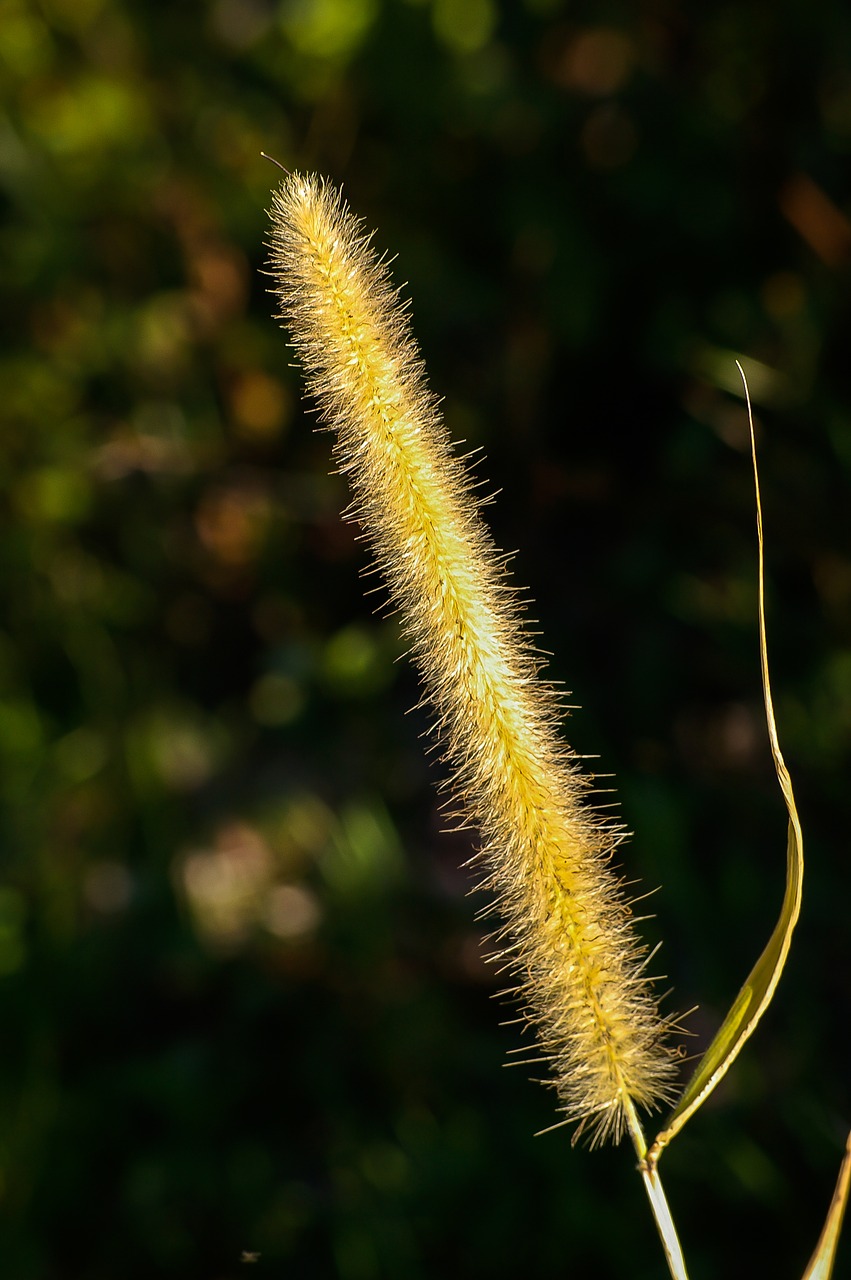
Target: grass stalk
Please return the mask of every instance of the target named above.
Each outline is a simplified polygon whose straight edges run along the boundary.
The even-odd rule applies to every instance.
[[[673,1278],[688,1280],[658,1172],[649,1165],[636,1110],[669,1100],[676,1067],[667,1039],[672,1023],[660,1015],[646,968],[646,950],[636,936],[629,902],[611,862],[623,835],[590,804],[591,782],[559,734],[563,710],[557,693],[540,676],[541,663],[499,556],[481,520],[465,463],[455,454],[424,376],[421,359],[386,266],[334,188],[317,178],[288,173],[273,198],[271,264],[284,319],[325,424],[336,432],[335,455],[354,492],[354,510],[388,586],[422,678],[459,809],[480,831],[479,867],[500,916],[495,961],[513,971],[524,1015],[537,1031],[564,1118],[594,1144],[630,1131]]]
[[[660,1238],[672,1280],[688,1280],[684,1257],[656,1163],[648,1158],[648,1150],[644,1134],[634,1107],[628,1102],[625,1109],[627,1126],[638,1160],[638,1169],[641,1175]]]

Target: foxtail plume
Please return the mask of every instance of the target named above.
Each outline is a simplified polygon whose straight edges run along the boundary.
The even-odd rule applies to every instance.
[[[354,492],[354,509],[400,613],[411,650],[436,714],[436,728],[461,808],[481,833],[478,860],[502,918],[499,955],[514,972],[525,1013],[536,1026],[566,1118],[596,1141],[620,1137],[635,1104],[648,1107],[670,1100],[675,1060],[666,1043],[669,1022],[660,1015],[644,967],[647,953],[635,934],[629,905],[609,861],[622,834],[588,807],[589,782],[558,735],[559,697],[538,675],[540,663],[473,496],[464,463],[455,456],[386,264],[335,188],[316,176],[287,176],[272,197],[271,269],[286,324],[325,422],[336,431],[335,455]]]

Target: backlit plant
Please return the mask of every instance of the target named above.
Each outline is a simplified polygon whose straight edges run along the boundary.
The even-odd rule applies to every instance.
[[[459,810],[479,831],[478,865],[500,921],[496,959],[513,972],[523,1014],[534,1024],[565,1120],[594,1144],[630,1134],[673,1280],[686,1280],[686,1266],[657,1170],[661,1154],[727,1071],[772,998],[786,959],[801,900],[802,840],[791,783],[779,748],[768,677],[762,583],[762,523],[757,480],[760,642],[765,706],[773,758],[789,815],[786,892],[776,928],[683,1092],[677,1095],[676,1022],[660,1013],[624,889],[611,861],[623,833],[593,808],[590,780],[559,735],[559,697],[540,675],[541,663],[502,565],[478,512],[463,460],[455,456],[387,267],[333,186],[315,177],[288,173],[273,196],[271,266],[284,319],[325,424],[336,432],[335,455],[354,492],[354,509],[396,606],[427,695]],[[851,1175],[850,1138],[833,1202],[804,1280],[829,1280]],[[648,1144],[637,1112],[672,1107],[656,1138]]]

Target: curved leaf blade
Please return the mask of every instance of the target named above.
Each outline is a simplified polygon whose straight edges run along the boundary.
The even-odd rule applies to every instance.
[[[831,1280],[841,1228],[851,1186],[851,1134],[849,1134],[834,1193],[824,1226],[814,1253],[803,1275],[801,1280]]]
[[[747,383],[742,367],[738,365],[744,386],[749,419],[756,506],[758,549],[758,594],[760,657],[765,711],[774,766],[788,812],[788,831],[785,893],[779,919],[766,946],[738,994],[721,1027],[700,1061],[682,1096],[649,1150],[648,1160],[655,1164],[664,1149],[711,1093],[730,1067],[753,1032],[771,1000],[787,959],[793,931],[800,913],[803,873],[803,838],[791,781],[779,744],[774,713],[769,674],[765,617],[763,520],[752,411]]]

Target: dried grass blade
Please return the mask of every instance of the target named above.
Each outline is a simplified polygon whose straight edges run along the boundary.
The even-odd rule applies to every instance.
[[[789,816],[787,850],[786,887],[780,916],[770,939],[736,998],[721,1027],[700,1061],[682,1096],[652,1146],[647,1157],[652,1164],[658,1160],[662,1152],[711,1093],[730,1067],[757,1025],[773,996],[788,955],[792,934],[800,913],[803,873],[803,839],[791,781],[778,741],[769,674],[765,618],[763,522],[753,419],[749,391],[742,366],[738,365],[744,386],[749,419],[757,517],[760,656],[765,710],[773,761]]]
[[[851,1134],[849,1134],[844,1155],[833,1196],[824,1226],[815,1251],[803,1275],[801,1280],[830,1280],[833,1270],[840,1233],[851,1186]]]

